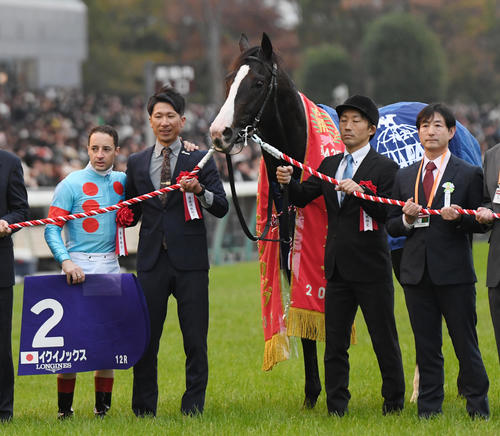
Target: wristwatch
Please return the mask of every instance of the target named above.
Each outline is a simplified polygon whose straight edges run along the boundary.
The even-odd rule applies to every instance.
[[[202,189],[199,193],[195,194],[197,197],[201,197],[205,195],[206,190],[204,185],[200,184],[200,185]]]

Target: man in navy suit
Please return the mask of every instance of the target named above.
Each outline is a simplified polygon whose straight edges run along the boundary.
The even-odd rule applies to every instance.
[[[291,178],[293,167],[278,167],[277,178],[280,183],[289,185],[291,199],[296,206],[303,207],[320,195],[324,196],[328,217],[328,229],[324,263],[327,282],[325,297],[325,319],[326,341],[324,361],[325,367],[325,384],[328,412],[333,415],[343,416],[347,411],[350,397],[348,348],[350,344],[350,333],[358,307],[362,310],[378,361],[382,377],[383,414],[397,412],[403,409],[405,387],[402,361],[394,315],[394,293],[391,261],[385,226],[387,206],[359,199],[351,194],[355,191],[388,197],[398,167],[395,162],[383,156],[370,147],[369,141],[375,133],[379,117],[378,109],[373,101],[368,97],[356,95],[349,98],[341,105],[336,108],[339,118],[339,127],[342,139],[346,147],[346,153],[324,158],[318,171],[342,181],[336,187],[313,176],[301,184]]]
[[[133,207],[135,223],[142,216],[137,257],[137,271],[148,305],[151,327],[151,340],[146,352],[134,368],[132,408],[136,416],[156,415],[158,394],[157,373],[157,357],[169,296],[173,295],[177,301],[179,322],[183,337],[186,360],[186,389],[181,402],[181,413],[192,415],[203,412],[208,374],[207,343],[208,317],[208,271],[209,267],[206,230],[203,217],[203,210],[221,218],[228,212],[228,203],[214,160],[210,159],[195,179],[181,178],[182,192],[177,190],[138,204]],[[128,161],[126,189],[126,198],[134,197],[175,183],[181,172],[192,170],[206,152],[198,151],[188,152],[179,136],[185,122],[184,112],[185,104],[184,98],[173,88],[164,87],[150,98],[147,106],[151,126],[156,137],[156,145],[130,156]]]
[[[449,109],[441,104],[432,104],[427,106],[418,114],[416,124],[421,142],[425,152],[423,160],[398,171],[393,188],[393,198],[407,200],[403,208],[393,208],[387,224],[388,232],[393,236],[407,236],[401,262],[401,282],[404,288],[406,303],[415,339],[417,362],[420,374],[418,405],[418,416],[426,418],[442,413],[444,374],[442,348],[442,317],[444,317],[460,366],[459,384],[460,392],[466,399],[466,409],[471,417],[489,418],[488,392],[489,382],[479,350],[476,329],[476,278],[473,265],[471,245],[473,232],[483,232],[485,228],[472,217],[457,213],[458,206],[468,209],[477,209],[482,200],[483,176],[481,168],[473,166],[450,154],[448,143],[455,133],[455,118]],[[420,214],[422,207],[441,209],[441,216],[424,216]]]
[[[14,374],[11,341],[13,299],[14,269],[13,244],[9,224],[23,221],[27,219],[28,210],[27,193],[24,183],[22,166],[18,157],[0,149],[0,278],[0,423],[12,419],[13,413],[14,387]]]

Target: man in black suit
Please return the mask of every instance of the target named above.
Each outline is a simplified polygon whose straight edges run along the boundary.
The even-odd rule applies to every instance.
[[[493,213],[500,213],[500,143],[486,151],[483,162],[484,177],[483,206],[479,208],[475,220],[492,228],[489,240],[489,247],[486,284],[488,288],[490,311],[496,340],[498,356],[500,361],[500,220],[494,218]]]
[[[13,244],[9,224],[23,221],[27,219],[28,210],[27,193],[24,183],[22,166],[19,158],[3,150],[0,150],[0,276],[0,423],[11,420],[13,416],[14,384],[14,374],[11,341],[14,276],[14,267]]]
[[[157,353],[167,309],[168,298],[172,294],[177,300],[179,321],[183,337],[186,360],[186,389],[181,402],[181,412],[190,415],[203,412],[208,374],[207,345],[208,315],[208,272],[209,266],[206,231],[201,208],[186,208],[185,203],[194,206],[198,203],[206,211],[217,217],[224,217],[229,207],[213,158],[199,173],[198,179],[181,179],[182,192],[177,190],[133,206],[135,222],[142,216],[137,258],[137,273],[147,301],[151,325],[151,338],[149,346],[141,359],[134,367],[132,409],[137,416],[156,415],[158,394],[157,373]],[[156,145],[129,157],[128,161],[126,191],[126,198],[134,197],[175,183],[181,172],[192,170],[206,152],[186,150],[179,136],[185,122],[184,112],[185,104],[184,98],[172,88],[164,87],[150,98],[147,106],[151,125],[156,138]]]
[[[394,208],[386,225],[391,236],[407,236],[401,263],[401,282],[404,288],[406,303],[415,339],[417,362],[420,374],[418,405],[418,416],[425,418],[442,413],[444,374],[442,348],[442,317],[444,317],[460,364],[460,393],[467,399],[466,408],[471,417],[489,417],[489,408],[487,395],[489,383],[478,346],[476,327],[477,317],[475,307],[476,297],[475,286],[476,278],[473,264],[471,247],[472,233],[484,231],[484,227],[475,221],[474,216],[460,215],[457,211],[458,206],[469,209],[475,209],[482,204],[483,171],[452,155],[448,148],[448,143],[455,133],[455,118],[449,109],[440,103],[426,106],[418,115],[416,124],[421,142],[425,152],[423,160],[397,172],[393,190],[393,198],[407,200],[403,208]],[[420,212],[423,206],[441,210],[441,216],[422,216]]]
[[[291,178],[292,167],[279,167],[277,171],[278,182],[290,185],[290,196],[295,205],[303,207],[322,194],[326,203],[328,218],[328,230],[324,260],[327,283],[325,299],[325,314],[326,344],[324,361],[325,365],[325,386],[329,413],[342,416],[347,412],[350,395],[348,388],[349,376],[348,350],[350,343],[350,332],[358,307],[362,310],[379,364],[382,377],[383,414],[397,412],[404,408],[404,374],[394,315],[394,294],[390,253],[385,228],[387,206],[359,199],[351,194],[355,191],[388,197],[398,165],[370,147],[369,141],[375,133],[379,115],[377,108],[372,100],[364,96],[353,96],[337,108],[341,136],[346,148],[346,153],[324,158],[318,171],[342,181],[337,187],[313,177],[300,184]]]

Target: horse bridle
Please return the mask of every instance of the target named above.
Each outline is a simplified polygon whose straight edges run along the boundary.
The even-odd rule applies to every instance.
[[[232,163],[230,154],[226,152],[226,158],[230,185],[233,201],[240,224],[246,236],[253,241],[264,241],[290,243],[291,237],[287,239],[274,239],[266,238],[272,223],[272,208],[273,200],[271,183],[269,183],[267,214],[266,224],[260,236],[254,235],[250,232],[240,207],[238,198],[236,193]],[[253,60],[265,66],[271,73],[271,79],[268,86],[266,95],[263,102],[252,123],[243,128],[238,131],[237,135],[235,135],[231,145],[234,145],[239,139],[243,141],[246,147],[249,138],[256,130],[266,106],[273,92],[277,90],[277,76],[278,70],[277,63],[273,62],[272,67],[256,56],[248,56],[245,60]],[[274,102],[279,124],[283,132],[283,125],[279,113],[277,103],[277,92],[274,92]],[[283,209],[288,215],[288,198],[287,191],[285,191]]]

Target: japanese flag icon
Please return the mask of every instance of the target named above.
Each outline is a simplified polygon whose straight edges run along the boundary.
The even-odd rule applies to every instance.
[[[23,364],[37,364],[38,362],[38,351],[30,351],[26,352],[21,352],[20,355],[20,363]]]

